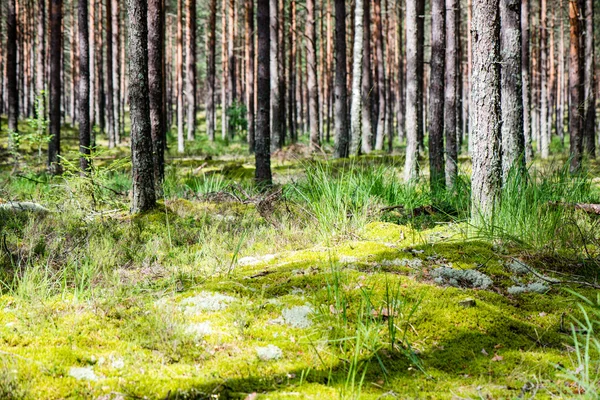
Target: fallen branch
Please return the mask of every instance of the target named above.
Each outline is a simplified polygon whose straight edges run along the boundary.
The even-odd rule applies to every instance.
[[[553,201],[555,202],[550,202],[550,205],[553,206],[571,207],[577,210],[581,210],[587,213],[591,214],[600,215],[600,204],[584,203],[571,203],[559,202]]]
[[[573,284],[589,287],[596,289],[600,289],[600,285],[583,281],[573,280],[565,280],[553,279],[545,276],[541,274],[526,264],[515,258],[512,258],[512,260],[518,263],[539,279],[540,279],[552,285]]]
[[[0,204],[0,211],[6,211],[15,213],[22,212],[31,212],[39,214],[46,214],[51,212],[50,210],[41,205],[37,203],[29,202],[9,202]]]

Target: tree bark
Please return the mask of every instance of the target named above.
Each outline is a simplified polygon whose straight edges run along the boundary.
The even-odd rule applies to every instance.
[[[385,133],[386,92],[385,81],[385,73],[384,50],[382,17],[381,0],[374,0],[374,35],[377,64],[377,88],[378,98],[375,147],[376,150],[382,150],[384,145]]]
[[[246,96],[247,112],[248,128],[247,139],[250,153],[254,153],[255,139],[255,92],[254,88],[255,84],[255,57],[254,34],[254,0],[245,0],[246,12]]]
[[[458,173],[457,120],[457,116],[460,111],[457,107],[458,89],[459,80],[458,69],[459,64],[458,51],[460,37],[458,30],[459,24],[458,15],[460,11],[458,0],[446,0],[445,3],[446,10],[445,23],[446,34],[445,39],[446,46],[445,51],[445,74],[444,83],[445,87],[444,106],[444,131],[446,143],[446,151],[445,170],[446,186],[453,189]]]
[[[540,129],[539,133],[540,141],[540,154],[542,159],[547,159],[549,155],[550,138],[548,135],[548,129],[547,125],[548,121],[548,54],[547,47],[548,43],[547,24],[547,0],[540,0],[540,65],[541,74],[540,79]]]
[[[297,55],[296,30],[297,29],[296,0],[291,0],[290,7],[290,29],[289,36],[290,56],[288,64],[288,74],[289,78],[288,87],[288,122],[290,133],[290,139],[294,144],[297,140],[298,119],[297,115],[296,90],[297,85],[296,72]]]
[[[255,180],[258,186],[270,186],[272,183],[272,179],[270,163],[270,60],[270,0],[258,0],[257,3],[258,62],[257,107],[258,105],[255,150],[255,161],[256,165],[255,174]]]
[[[186,9],[187,13],[186,20],[186,90],[185,90],[187,106],[187,140],[193,141],[195,137],[196,121],[196,112],[197,108],[196,101],[196,0],[186,0]]]
[[[106,0],[106,59],[107,97],[106,95],[107,119],[108,128],[107,130],[109,141],[109,148],[116,146],[116,134],[114,122],[114,110],[113,101],[114,97],[113,72],[113,35],[111,18],[112,20],[112,0]]]
[[[112,15],[111,22],[113,26],[113,35],[112,39],[113,43],[112,61],[113,65],[113,106],[115,141],[117,145],[121,143],[123,128],[121,124],[121,106],[120,108],[121,94],[120,86],[121,74],[125,72],[120,69],[120,49],[121,45],[120,36],[121,35],[120,28],[120,4],[119,0],[106,0],[108,1],[112,1]]]
[[[236,24],[235,17],[235,0],[229,0],[227,11],[222,11],[228,13],[227,51],[228,82],[227,85],[227,107],[224,112],[227,113],[229,107],[233,106],[237,99],[236,72],[236,61],[234,49],[235,43],[235,28]],[[228,121],[227,125],[229,136],[229,138],[233,139],[233,127]]]
[[[362,141],[361,148],[363,153],[368,155],[372,150],[373,125],[372,116],[372,99],[373,87],[371,65],[371,28],[370,5],[371,1],[366,1],[362,0],[364,4],[363,23],[363,44],[362,71],[361,96],[362,96],[361,112],[362,124]]]
[[[586,0],[585,5],[585,27],[586,31],[585,36],[585,55],[584,88],[585,113],[584,146],[585,150],[591,157],[595,158],[596,152],[596,97],[594,73],[595,71],[594,28],[594,0]]]
[[[431,48],[429,102],[429,153],[430,175],[430,185],[433,191],[443,189],[445,185],[444,138],[444,90],[445,68],[445,0],[432,0],[431,7],[432,18],[431,21]]]
[[[501,181],[501,163],[500,154],[501,146],[500,77],[499,30],[500,26],[499,13],[499,0],[474,0],[473,5],[473,74],[471,98],[472,102],[471,114],[473,118],[472,187],[472,217],[478,219],[491,219],[494,208],[499,200]]]
[[[18,133],[19,101],[19,95],[17,81],[17,27],[16,0],[8,0],[7,27],[7,40],[6,45],[7,59],[6,72],[7,78],[8,106],[8,128],[10,132]]]
[[[529,4],[530,0],[521,0],[521,50],[522,48],[521,61],[522,91],[523,117],[523,127],[525,146],[525,162],[529,163],[533,159],[532,136],[531,105],[531,85],[530,62],[530,21]]]
[[[215,99],[216,62],[216,24],[217,0],[210,0],[208,25],[207,34],[207,72],[206,83],[207,87],[206,96],[206,115],[207,135],[210,141],[214,141],[215,137],[216,114]]]
[[[131,122],[131,147],[132,155],[133,195],[131,212],[136,213],[148,210],[154,207],[156,203],[152,149],[152,132],[148,94],[149,90],[148,75],[148,29],[147,0],[127,0],[129,47],[129,95]]]
[[[51,0],[50,15],[50,99],[49,103],[50,107],[49,118],[49,131],[51,139],[48,145],[48,166],[50,173],[56,174],[61,172],[59,157],[60,149],[61,99],[61,36],[62,14],[62,0]]]
[[[306,51],[307,67],[308,105],[310,140],[310,150],[314,152],[319,148],[320,144],[318,106],[318,90],[317,77],[316,46],[315,13],[315,0],[307,0],[306,6],[307,10],[306,33],[306,39],[307,47]]]
[[[164,158],[166,125],[165,116],[163,112],[163,106],[164,74],[163,70],[165,29],[164,22],[164,10],[162,0],[148,0],[148,23],[148,91],[151,132],[154,187],[155,186],[157,197],[162,197],[162,186],[164,179]]]
[[[89,159],[85,156],[90,154],[91,137],[90,132],[89,104],[90,100],[89,95],[90,82],[89,69],[89,42],[88,19],[88,0],[79,0],[78,5],[79,65],[79,84],[78,88],[79,110],[78,116],[79,132],[80,167],[83,173],[89,169]]]
[[[38,43],[37,50],[36,79],[36,92],[38,96],[42,96],[42,112],[45,120],[46,108],[46,96],[41,93],[45,91],[45,86],[46,78],[45,74],[46,70],[45,66],[46,62],[46,0],[38,0],[38,13],[37,36]],[[86,25],[86,32],[87,30],[87,23]]]
[[[280,95],[279,76],[280,72],[279,67],[279,43],[278,32],[279,28],[278,11],[278,0],[270,0],[270,21],[269,25],[270,29],[270,78],[272,82],[270,86],[271,114],[271,141],[270,141],[272,152],[283,146],[280,142],[281,128]]]
[[[522,103],[523,95],[521,71],[522,66],[521,57],[522,53],[521,44],[521,0],[500,0],[500,17],[501,23],[500,50],[502,59],[501,64],[501,80],[502,142],[502,166],[503,178],[505,183],[512,170],[519,173],[523,173],[525,168],[524,151],[523,118],[523,108]]]
[[[580,65],[580,24],[579,20],[580,14],[580,9],[577,0],[569,0],[570,41],[569,87],[570,96],[569,115],[570,155],[571,159],[570,164],[570,169],[571,173],[576,173],[580,171],[581,167],[583,147],[583,139],[581,130],[583,123],[583,114],[581,109],[582,95],[582,91]]]
[[[346,15],[345,0],[335,0],[335,67],[335,156],[338,158],[346,158],[349,154],[349,140],[347,102],[347,93],[346,48],[346,25],[345,21]]]
[[[419,12],[422,8],[421,4],[423,0],[416,0],[406,2],[406,117],[406,128],[407,142],[404,175],[405,182],[409,182],[417,178],[418,174],[418,155],[419,137],[422,136],[423,122],[422,106],[423,98],[423,94],[422,90],[423,86],[423,70],[422,61],[423,51],[419,44],[423,34],[420,30],[423,26],[419,21]]]
[[[184,153],[185,149],[184,138],[184,88],[183,65],[183,12],[182,8],[183,8],[182,0],[177,0],[177,12],[176,53],[176,68],[177,116],[177,131],[178,153]]]
[[[351,127],[351,137],[349,153],[354,156],[358,156],[361,148],[362,124],[361,116],[362,110],[362,96],[361,89],[363,78],[363,66],[364,62],[363,57],[363,46],[364,42],[363,38],[364,30],[364,7],[363,0],[356,0],[355,5],[355,19],[353,59],[353,72],[351,98],[351,109],[350,113]]]

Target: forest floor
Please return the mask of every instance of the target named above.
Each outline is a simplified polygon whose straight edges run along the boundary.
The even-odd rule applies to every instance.
[[[200,142],[183,157],[170,156],[163,198],[154,212],[129,216],[127,148],[123,147],[96,155],[93,175],[81,178],[67,161],[74,158],[76,132],[66,129],[64,137],[65,176],[49,177],[37,162],[35,149],[25,147],[17,169],[10,162],[0,166],[0,206],[15,201],[32,201],[50,210],[45,213],[16,213],[0,210],[0,398],[191,399],[462,398],[563,398],[580,395],[594,398],[598,391],[598,350],[592,344],[588,351],[578,345],[597,336],[600,305],[585,302],[581,296],[595,300],[600,246],[597,217],[568,206],[575,202],[598,202],[597,164],[592,164],[586,177],[570,178],[560,171],[564,157],[531,168],[531,181],[517,194],[504,193],[506,205],[492,225],[473,225],[469,220],[468,160],[461,162],[462,177],[454,192],[430,194],[426,180],[412,187],[401,184],[402,156],[375,155],[345,162],[309,157],[300,144],[273,155],[275,189],[265,194],[252,188],[253,167],[242,142],[231,142],[224,157],[224,144]],[[0,141],[0,152],[6,151],[6,142]]]

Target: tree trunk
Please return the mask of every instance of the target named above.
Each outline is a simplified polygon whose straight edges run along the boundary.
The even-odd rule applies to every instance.
[[[280,116],[280,95],[279,76],[280,72],[279,67],[279,52],[278,48],[279,44],[278,35],[279,24],[278,15],[278,0],[270,0],[270,60],[270,78],[272,82],[270,86],[271,113],[270,117],[271,125],[271,141],[270,141],[272,152],[282,147],[279,141],[281,125]]]
[[[111,18],[112,20],[112,0],[106,0],[106,62],[107,94],[106,98],[108,132],[109,144],[109,148],[116,146],[116,134],[114,122],[114,112],[113,101],[114,97],[113,72],[113,35]]]
[[[186,92],[187,112],[187,140],[193,141],[195,137],[196,121],[196,112],[197,108],[196,101],[196,0],[186,0],[186,9],[187,13],[186,20]]]
[[[227,91],[227,108],[225,108],[225,112],[227,112],[229,107],[233,106],[237,99],[236,74],[236,62],[234,50],[235,40],[235,28],[236,24],[235,17],[235,0],[229,0],[229,4],[228,9],[223,11],[229,15],[228,19],[227,46],[227,57],[228,61],[227,63],[228,71],[227,78],[228,76]],[[233,139],[233,127],[228,121],[227,125],[229,136],[229,138]]]
[[[319,125],[318,106],[318,90],[317,77],[316,46],[315,13],[315,0],[307,0],[306,6],[307,10],[306,32],[307,54],[306,52],[307,64],[308,105],[308,111],[310,122],[310,147],[311,151],[315,151],[320,145]]]
[[[564,30],[563,5],[563,1],[560,0],[559,6],[560,14],[560,32],[559,41],[558,64],[558,88],[557,93],[558,97],[557,124],[557,132],[561,142],[564,146],[565,128],[565,123],[564,119],[565,113],[566,93],[565,89],[566,85],[566,68],[565,64],[566,60],[565,53]]]
[[[523,115],[522,101],[523,97],[521,70],[522,66],[521,57],[522,52],[521,45],[521,0],[500,0],[500,13],[501,27],[500,40],[501,64],[501,97],[502,127],[501,131],[502,139],[502,166],[503,178],[505,182],[512,170],[519,173],[524,172],[525,165],[524,154]]]
[[[445,184],[444,139],[444,88],[445,66],[445,0],[432,0],[431,11],[432,15],[431,24],[431,47],[429,101],[429,153],[430,175],[430,186],[433,191],[444,188]]]
[[[351,137],[349,153],[354,156],[358,156],[361,148],[362,122],[361,118],[362,108],[362,95],[361,90],[362,82],[365,78],[363,75],[363,46],[364,42],[363,38],[364,30],[364,7],[363,0],[356,0],[355,5],[355,19],[353,59],[353,72],[351,98],[351,112],[350,116],[351,124]]]
[[[50,95],[49,132],[51,136],[51,140],[48,144],[48,166],[50,173],[56,174],[61,172],[59,157],[60,153],[61,96],[61,36],[62,14],[62,0],[51,0],[50,15]]]
[[[19,95],[17,81],[17,27],[16,0],[8,0],[7,28],[7,41],[6,45],[7,59],[6,71],[7,79],[8,105],[8,128],[10,132],[18,133],[19,101]]]
[[[38,43],[37,52],[36,75],[36,92],[38,96],[42,96],[41,100],[42,102],[41,108],[42,116],[45,120],[46,112],[46,95],[41,93],[45,91],[46,53],[46,0],[38,0],[38,13],[37,36]],[[87,30],[87,22],[86,24],[86,32]],[[86,17],[87,19],[87,12]]]
[[[123,128],[121,124],[121,109],[120,105],[121,97],[120,85],[121,75],[125,71],[121,71],[120,64],[120,27],[120,4],[119,0],[107,0],[112,2],[112,15],[111,22],[113,26],[113,35],[112,39],[113,45],[112,59],[113,67],[113,106],[115,141],[117,145],[121,143]]]
[[[375,149],[379,151],[383,149],[385,134],[385,122],[386,100],[385,75],[384,50],[383,47],[383,31],[381,7],[381,0],[373,0],[374,8],[374,35],[377,64],[377,90],[378,98]]]
[[[473,118],[472,187],[472,217],[484,219],[491,218],[495,206],[499,200],[501,181],[501,164],[500,153],[501,147],[500,74],[499,33],[500,24],[499,15],[499,0],[474,0],[473,6],[473,74],[471,98],[472,102],[471,114]]]
[[[105,80],[103,57],[104,42],[103,37],[103,30],[102,25],[104,24],[102,3],[100,1],[98,7],[98,17],[96,20],[97,26],[96,35],[97,47],[98,51],[96,52],[97,90],[96,92],[97,96],[97,120],[100,132],[105,134],[106,122],[106,103]]]
[[[349,140],[347,102],[347,88],[346,81],[347,77],[346,64],[346,25],[345,21],[346,15],[345,0],[335,0],[335,89],[335,156],[338,158],[346,158],[349,154]]]
[[[297,27],[296,18],[296,0],[291,0],[290,7],[290,29],[289,36],[290,56],[288,64],[288,74],[289,78],[288,87],[288,122],[291,140],[294,144],[297,140],[297,114],[296,91],[296,72],[297,54],[296,31]]]
[[[184,153],[185,149],[184,138],[184,88],[183,65],[183,25],[182,0],[177,0],[177,23],[176,42],[177,40],[176,49],[176,68],[177,116],[177,129],[178,153]]]
[[[78,88],[79,110],[78,117],[79,133],[80,167],[83,173],[89,169],[89,159],[85,156],[90,154],[90,143],[91,145],[89,106],[90,101],[89,94],[90,83],[89,68],[89,43],[88,20],[88,0],[79,0],[78,5],[79,65],[79,84]]]
[[[423,68],[422,61],[423,51],[419,44],[423,34],[420,30],[423,26],[419,21],[420,16],[419,12],[422,8],[421,2],[424,0],[416,0],[406,2],[406,118],[406,128],[407,142],[404,175],[405,182],[409,182],[417,178],[418,172],[418,165],[417,161],[418,155],[419,137],[422,136],[423,122],[423,109],[422,105],[423,99]]]
[[[210,141],[214,141],[215,137],[216,114],[215,99],[216,62],[216,26],[217,0],[210,0],[208,25],[207,34],[207,70],[206,83],[207,87],[206,96],[206,115],[207,135]]]
[[[459,25],[458,15],[460,11],[458,0],[446,0],[445,3],[446,10],[445,23],[446,34],[445,39],[446,46],[445,51],[445,77],[444,81],[445,87],[444,108],[444,128],[446,144],[445,176],[446,180],[446,187],[453,188],[458,174],[457,121],[458,111],[457,104],[459,79],[458,78],[458,68],[459,64],[458,51],[460,37],[458,30]]]
[[[255,81],[254,73],[255,65],[254,27],[254,0],[245,0],[246,12],[246,98],[247,110],[248,132],[248,144],[250,153],[254,153],[255,139],[255,89],[254,91]]]
[[[372,97],[373,89],[371,65],[371,28],[370,5],[371,1],[366,1],[362,0],[364,4],[363,23],[363,43],[362,70],[361,97],[362,96],[361,112],[362,124],[362,140],[361,149],[364,154],[369,154],[372,150],[373,125],[372,118]]]
[[[532,135],[531,106],[531,84],[530,61],[530,17],[529,6],[530,0],[521,0],[521,44],[522,48],[521,63],[522,88],[523,120],[523,127],[525,146],[525,162],[531,162],[533,158]]]
[[[96,143],[95,136],[94,126],[96,122],[96,55],[96,25],[96,18],[95,1],[93,0],[88,4],[89,18],[89,23],[88,27],[89,33],[89,43],[90,49],[89,60],[90,64],[89,68],[90,74],[90,107],[89,111],[90,115],[91,135],[91,146],[94,147]]]
[[[580,9],[577,0],[569,0],[570,40],[569,90],[570,94],[569,117],[570,151],[570,167],[571,173],[576,173],[581,170],[581,166],[583,147],[583,139],[581,130],[582,126],[583,118],[581,107],[582,97],[582,92],[580,66],[580,24],[579,20],[580,14]]]
[[[156,196],[154,182],[154,177],[152,139],[152,129],[150,120],[148,66],[148,29],[147,0],[127,0],[129,47],[129,93],[131,124],[131,140],[133,184],[132,188],[133,196],[131,210],[133,214],[153,208],[156,203]]]
[[[162,0],[148,0],[148,86],[149,110],[151,130],[154,186],[158,197],[162,196],[162,186],[164,179],[164,158],[166,125],[165,116],[163,112],[163,106],[164,74],[163,70],[165,29],[164,22],[164,12]]]
[[[258,73],[257,78],[257,123],[255,149],[255,161],[256,165],[255,174],[255,180],[258,186],[270,186],[272,183],[272,179],[270,163],[270,119],[269,115],[270,109],[270,9],[270,0],[258,0],[257,3],[258,62],[257,69]]]
[[[584,88],[585,115],[584,144],[585,151],[594,159],[596,151],[595,145],[596,139],[595,131],[596,127],[595,121],[596,119],[596,96],[594,80],[595,64],[594,35],[594,0],[586,0],[585,21],[585,55]]]
[[[541,0],[540,11],[540,58],[541,70],[540,85],[540,129],[539,133],[540,141],[540,154],[542,159],[547,159],[549,155],[550,138],[548,135],[548,129],[547,125],[548,121],[548,52],[547,47],[548,43],[547,24],[547,0]]]

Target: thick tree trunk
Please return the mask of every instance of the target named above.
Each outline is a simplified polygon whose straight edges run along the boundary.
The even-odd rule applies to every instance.
[[[255,80],[255,61],[254,30],[254,0],[245,0],[246,12],[246,99],[247,109],[248,135],[247,139],[250,153],[253,153],[255,144]]]
[[[185,149],[184,138],[184,88],[183,65],[183,12],[182,8],[183,8],[182,0],[177,0],[177,21],[176,44],[176,83],[177,101],[177,131],[178,153],[184,153]]]
[[[78,89],[79,111],[78,116],[79,134],[80,167],[83,173],[89,169],[89,159],[85,156],[90,154],[90,143],[91,145],[89,106],[90,101],[89,94],[90,83],[89,68],[89,42],[88,19],[88,0],[79,0],[78,5],[79,65],[79,84]]]
[[[112,0],[106,0],[106,54],[107,94],[106,98],[107,116],[107,121],[108,127],[107,131],[109,140],[109,148],[116,146],[116,134],[114,122],[114,110],[113,101],[114,97],[113,72],[113,35],[111,18],[112,20]]]
[[[315,13],[315,0],[307,0],[306,42],[307,46],[306,52],[307,64],[308,105],[308,111],[310,122],[310,147],[311,151],[315,151],[320,145],[318,104],[318,90],[317,77],[316,46]]]
[[[473,118],[472,187],[472,217],[486,219],[491,218],[495,206],[499,200],[501,181],[501,163],[500,152],[501,148],[500,71],[499,36],[500,21],[499,16],[499,0],[475,0],[473,4],[473,74],[471,98],[472,102],[471,114]]]
[[[376,68],[378,102],[377,111],[376,134],[375,147],[376,150],[382,150],[384,145],[385,131],[386,94],[385,81],[385,66],[384,57],[383,30],[381,8],[381,0],[373,0],[374,8],[374,36],[376,56],[377,63]]]
[[[501,79],[502,141],[502,168],[504,182],[513,168],[518,173],[524,172],[525,165],[524,154],[523,115],[523,109],[522,102],[523,96],[521,70],[522,66],[521,57],[521,0],[500,0],[500,11],[501,29],[500,42],[501,64]]]
[[[571,161],[570,164],[570,169],[572,173],[576,173],[580,171],[581,167],[583,147],[582,127],[583,123],[582,107],[581,103],[583,99],[582,93],[581,76],[580,68],[581,64],[580,59],[580,24],[579,20],[580,14],[580,9],[577,0],[569,0],[570,40],[569,88],[570,95],[569,116],[570,152]]]
[[[531,85],[530,62],[530,17],[529,6],[530,0],[521,0],[521,44],[522,48],[521,63],[522,88],[523,120],[523,128],[525,144],[525,161],[530,162],[533,158],[532,135],[531,106]]]
[[[362,129],[362,140],[361,149],[364,154],[369,154],[372,150],[373,124],[372,119],[372,97],[373,89],[371,65],[371,28],[370,5],[371,1],[366,1],[362,0],[364,4],[363,23],[363,45],[362,68],[362,75],[361,92],[362,102],[361,107]]]
[[[430,175],[430,185],[433,191],[444,188],[445,184],[444,139],[444,88],[445,66],[445,0],[432,0],[431,41],[430,81],[429,92],[429,153]]]
[[[61,95],[61,36],[62,14],[62,0],[51,0],[50,15],[50,99],[49,103],[50,107],[49,118],[49,132],[51,136],[51,140],[48,144],[48,166],[50,173],[56,174],[61,172],[59,157],[60,153]]]
[[[17,27],[16,0],[8,0],[7,28],[7,40],[6,45],[7,63],[6,68],[8,100],[8,129],[14,133],[18,132],[19,102],[19,95],[17,81]]]
[[[207,87],[206,96],[206,115],[207,135],[211,143],[215,138],[216,121],[215,92],[216,68],[216,24],[217,0],[210,0],[208,25],[207,34],[207,72],[206,83]]]
[[[364,17],[363,19],[364,7],[363,0],[356,0],[355,5],[355,19],[353,59],[353,72],[351,98],[351,108],[350,112],[351,130],[351,137],[349,153],[354,156],[359,155],[361,147],[362,123],[361,117],[362,109],[362,98],[361,87],[363,78],[363,51]]]
[[[148,32],[147,27],[148,21],[146,0],[127,0],[129,47],[129,95],[131,122],[131,140],[133,185],[132,189],[133,195],[131,210],[133,214],[153,208],[156,203],[156,196],[154,182],[154,177],[152,139],[152,132],[148,94],[149,90],[148,71]]]
[[[419,139],[422,135],[423,125],[423,94],[422,90],[423,86],[423,68],[422,63],[423,49],[419,46],[423,33],[419,31],[423,25],[419,22],[420,16],[419,12],[422,8],[421,2],[424,0],[415,0],[406,3],[406,118],[406,128],[407,142],[404,175],[405,182],[409,182],[417,178],[418,172],[418,153]]]
[[[258,0],[257,3],[258,62],[257,69],[257,123],[255,149],[255,161],[256,165],[255,174],[255,179],[258,186],[268,186],[272,184],[272,179],[270,163],[270,59],[270,0]]]
[[[346,81],[347,77],[346,64],[346,25],[345,21],[346,15],[345,0],[335,0],[335,66],[335,156],[338,158],[344,158],[349,156],[349,140],[347,102],[347,90]]]
[[[186,10],[187,14],[186,19],[186,84],[187,120],[187,140],[193,141],[195,137],[196,121],[196,112],[197,108],[196,101],[196,0],[186,0]]]
[[[446,180],[446,184],[448,188],[453,188],[458,174],[457,120],[457,116],[460,111],[457,107],[458,89],[459,80],[458,69],[459,64],[458,52],[460,36],[458,31],[459,23],[458,15],[460,11],[458,0],[446,0],[445,3],[446,10],[445,23],[446,34],[445,39],[446,46],[445,51],[445,77],[444,82],[445,86],[444,109],[444,128],[446,144],[445,176]]]
[[[585,54],[584,87],[585,114],[584,145],[585,151],[593,157],[595,157],[596,149],[595,145],[596,143],[596,97],[594,73],[595,71],[594,28],[594,0],[586,0],[585,4],[586,8],[585,13]]]
[[[163,72],[165,30],[164,21],[164,12],[162,0],[148,0],[148,91],[152,146],[153,171],[154,183],[157,195],[162,197],[162,185],[164,178],[164,159],[166,124],[165,117],[163,110],[164,70]]]

